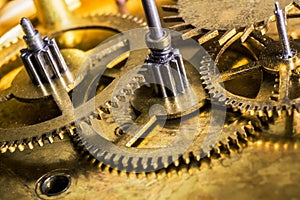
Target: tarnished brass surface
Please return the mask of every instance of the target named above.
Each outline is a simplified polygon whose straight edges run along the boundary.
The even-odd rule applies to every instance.
[[[60,197],[66,199],[177,199],[284,199],[297,199],[299,194],[299,150],[297,143],[281,142],[267,142],[259,141],[254,143],[250,143],[241,153],[232,153],[231,158],[223,158],[218,161],[214,161],[210,166],[204,163],[201,168],[188,167],[184,166],[177,172],[171,169],[166,175],[166,172],[161,172],[157,175],[153,174],[148,174],[149,178],[142,176],[138,178],[133,174],[119,174],[105,170],[98,170],[88,162],[78,155],[68,140],[50,145],[32,151],[18,152],[13,155],[8,155],[2,156],[0,165],[1,173],[0,181],[2,185],[0,189],[2,199],[38,199],[34,193],[35,184],[39,177],[53,170],[62,169],[70,170],[70,174],[72,178],[72,183],[68,191]]]

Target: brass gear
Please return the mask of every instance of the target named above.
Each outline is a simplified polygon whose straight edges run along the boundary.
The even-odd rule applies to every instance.
[[[298,94],[298,76],[297,72],[288,70],[289,63],[279,58],[280,44],[266,36],[262,36],[257,33],[254,37],[248,38],[247,43],[242,44],[237,41],[240,35],[229,40],[227,44],[216,54],[215,61],[221,73],[220,75],[214,73],[214,69],[210,69],[205,67],[201,68],[202,74],[202,80],[210,94],[222,102],[234,108],[237,108],[244,112],[251,114],[258,114],[262,117],[265,112],[271,117],[274,111],[278,113],[286,109],[289,113],[294,109],[300,110],[300,100]],[[227,56],[226,51],[231,51],[234,45],[237,49],[232,51],[241,51],[247,52],[246,55],[249,55],[251,62],[248,57],[245,65],[239,65],[236,59],[231,64],[221,61]],[[296,41],[292,43],[294,49],[299,49],[297,42]],[[249,81],[250,79],[258,84],[252,84],[253,88],[249,87]],[[292,62],[296,67],[298,62],[297,56]],[[235,79],[239,81],[238,85],[236,84]],[[290,94],[285,94],[288,89]],[[219,84],[225,84],[225,87]]]
[[[26,146],[32,149],[36,143],[41,147],[47,139],[51,144],[54,137],[60,136],[61,140],[66,132],[72,133],[74,128],[72,124],[75,120],[70,112],[73,106],[69,99],[73,88],[80,83],[83,77],[83,71],[79,72],[75,70],[73,75],[76,77],[75,83],[68,88],[69,93],[59,90],[57,95],[44,95],[39,93],[37,88],[32,85],[25,71],[19,61],[11,61],[7,64],[0,66],[2,81],[14,74],[13,78],[8,79],[13,84],[9,87],[0,90],[1,93],[2,119],[0,133],[0,152],[3,153],[7,151],[13,152],[17,149],[22,151]],[[143,22],[137,18],[125,15],[96,15],[86,16],[84,21],[89,23],[76,26],[74,25],[73,29],[88,29],[93,28],[103,29],[108,29],[120,32],[134,28],[143,27]],[[76,68],[80,67],[88,56],[90,52],[84,52],[74,49],[66,49],[62,51],[67,64],[71,68]],[[3,49],[0,54],[5,58],[8,56],[9,60],[18,54],[19,49],[23,47],[23,42],[18,42]],[[98,60],[106,56],[106,54],[117,50],[121,46],[107,46],[102,53],[98,55]],[[67,29],[51,34],[52,36],[72,29]],[[37,112],[30,112],[31,109],[40,111]],[[87,116],[91,113],[83,112]],[[20,113],[19,110],[27,111]],[[85,71],[89,70],[88,65]],[[14,109],[14,114],[10,111]]]
[[[214,56],[217,66],[221,73],[215,75],[214,70],[204,67],[201,69],[203,83],[208,92],[216,99],[235,109],[239,109],[241,112],[253,115],[258,115],[265,124],[264,135],[279,137],[292,138],[298,137],[299,131],[299,127],[298,123],[300,107],[299,84],[299,40],[293,40],[288,43],[291,47],[292,51],[292,56],[287,57],[281,43],[268,37],[268,31],[265,36],[258,32],[254,32],[243,44],[238,41],[242,34],[241,32],[228,40],[222,47],[220,46],[211,51],[217,50]],[[299,10],[299,5],[295,3],[291,5]],[[275,11],[278,11],[278,6]]]
[[[164,21],[167,22],[172,23],[170,27],[171,29],[183,32],[183,38],[194,38],[201,44],[203,44],[218,37],[218,43],[223,46],[229,39],[237,34],[241,33],[241,41],[244,42],[253,31],[258,31],[263,34],[267,31],[268,25],[270,22],[274,21],[274,17],[270,18],[268,17],[272,15],[272,12],[274,1],[270,0],[266,1],[240,1],[228,0],[220,2],[216,1],[212,2],[208,0],[202,1],[192,0],[194,1],[184,0],[177,0],[177,5],[167,5],[163,6],[163,10],[177,14],[164,17]],[[298,5],[298,1],[284,0],[279,1],[282,6],[286,7],[286,10],[290,10],[293,5]]]
[[[148,92],[143,86],[147,85],[144,78],[141,74],[142,69],[136,67],[142,65],[147,55],[145,51],[130,51],[126,48],[125,50],[111,56],[111,60],[121,55],[129,53],[128,59],[124,67],[120,68],[116,77],[113,68],[104,72],[104,77],[113,76],[113,82],[109,85],[100,93],[94,97],[94,103],[97,107],[102,104],[98,110],[105,110],[108,112],[103,116],[97,114],[97,118],[84,119],[78,122],[75,141],[79,146],[83,146],[98,162],[121,171],[133,171],[137,173],[149,171],[154,171],[167,167],[173,163],[178,167],[180,158],[187,164],[192,159],[199,161],[205,157],[210,157],[212,152],[220,153],[225,151],[230,153],[230,146],[239,146],[239,141],[247,140],[247,136],[255,135],[260,127],[253,119],[249,119],[242,117],[238,114],[233,118],[234,114],[228,112],[226,124],[217,124],[222,121],[222,117],[226,117],[222,106],[212,110],[206,108],[212,104],[206,103],[203,107],[203,101],[206,97],[202,87],[198,88],[198,92],[203,91],[202,98],[198,103],[204,108],[178,118],[166,120],[164,125],[153,127],[157,120],[156,115],[150,117],[146,114],[142,113],[132,115],[138,107],[134,107],[140,102],[134,102],[134,98],[148,104],[141,96],[133,97],[140,92],[144,95]],[[84,101],[92,96],[90,92],[95,92],[95,86],[104,70],[100,68],[97,71],[90,73],[92,81],[82,82],[87,83],[78,92],[74,91],[76,99],[81,91],[87,91],[83,97],[79,97],[80,101]],[[193,56],[194,59],[193,64],[197,63],[196,66],[205,65],[211,61],[199,49],[201,56]],[[199,72],[188,69],[190,78],[194,84],[200,84]],[[140,40],[135,38],[134,41],[138,41],[143,40],[143,34],[139,34]],[[134,125],[128,128],[129,121],[133,121]],[[209,123],[214,126],[211,131],[207,124]],[[115,38],[112,43],[117,42],[122,40]],[[146,135],[145,131],[149,137],[143,138],[142,135]],[[158,107],[154,108],[154,112],[161,108]],[[132,32],[127,35],[133,36]],[[126,34],[122,34],[126,39]],[[217,136],[213,134],[217,132]]]

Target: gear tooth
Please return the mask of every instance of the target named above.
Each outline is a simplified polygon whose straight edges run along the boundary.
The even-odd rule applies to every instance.
[[[282,112],[281,108],[276,108],[276,111],[279,117],[281,117],[282,113]]]
[[[180,163],[179,160],[176,160],[174,163],[175,166],[178,167]]]
[[[121,18],[125,19],[129,16],[127,14],[121,14]]]
[[[121,162],[123,167],[125,168],[128,167],[129,162],[128,164],[129,161],[129,158],[124,157]]]
[[[248,126],[243,126],[243,128],[247,134],[248,136],[248,134],[253,136],[257,136],[258,134],[255,130],[253,126],[251,125],[246,125]]]
[[[289,116],[291,116],[293,112],[293,110],[290,106],[288,109],[287,107],[287,112]]]
[[[37,142],[40,147],[44,146],[43,138],[42,137],[38,139]]]
[[[136,22],[140,19],[139,18],[135,16],[134,16],[132,20]]]
[[[123,95],[116,95],[115,99],[122,102],[126,102],[126,97]]]
[[[138,168],[139,167],[138,164],[140,158],[133,157],[135,158],[132,158],[131,162],[134,169]]]
[[[146,170],[148,167],[148,159],[143,159],[141,162],[143,169],[144,170]]]
[[[62,130],[58,132],[58,136],[60,140],[63,140],[64,138],[65,131],[63,131]],[[48,138],[50,138],[48,137]],[[48,140],[49,140],[49,139]]]
[[[127,15],[127,19],[131,20],[135,17],[134,16],[130,15]]]
[[[111,172],[110,173],[115,176],[119,175],[119,173],[117,169],[111,169]]]
[[[223,137],[225,138],[221,138],[219,141],[219,145],[220,143],[223,147],[224,146],[228,145],[228,141],[229,141],[227,137]],[[216,145],[214,148],[215,148],[218,146]]]
[[[261,110],[258,111],[258,116],[261,117],[263,117],[264,116],[264,112]]]
[[[74,136],[75,134],[76,127],[74,126],[72,126],[68,128],[67,131],[70,136]]]
[[[99,170],[104,164],[102,163],[104,162],[98,162],[96,166]]]
[[[11,153],[15,152],[15,151],[17,147],[16,142],[13,142],[8,145],[8,149]]]
[[[243,138],[244,139],[246,139],[248,136],[245,130],[245,127],[242,127],[241,130],[243,130],[238,132],[237,131],[236,136],[239,136]],[[238,141],[238,138],[236,138],[236,141]]]
[[[233,101],[232,104],[232,108],[237,109],[239,108],[240,104],[239,102]]]
[[[134,80],[138,83],[144,83],[145,81],[145,77],[142,75],[140,74],[136,76],[135,75]]]
[[[128,88],[124,88],[122,91],[122,93],[124,93],[126,95],[132,95],[133,93],[133,91],[132,90]]]
[[[120,163],[120,162],[123,157],[121,155],[115,154],[112,158],[112,162],[115,163]]]
[[[129,85],[129,87],[131,87],[133,91],[138,90],[136,89],[140,88],[139,84],[135,82],[130,82]]]
[[[200,154],[198,155],[195,156],[195,157],[198,162],[202,159],[201,158]]]
[[[31,151],[34,147],[33,142],[33,140],[29,140],[31,141],[28,141],[27,145],[30,150],[31,148]]]
[[[126,171],[119,171],[119,176],[121,177],[125,177],[123,178],[127,177],[127,175]]]
[[[21,150],[21,152],[25,150],[25,146],[24,143],[20,143],[19,145],[18,143],[18,148],[20,152]]]
[[[177,172],[177,176],[181,177],[184,173],[183,168],[179,168]]]
[[[159,164],[155,162],[156,163],[152,163],[153,169],[156,170],[159,168]]]
[[[267,111],[267,115],[270,119],[273,115],[273,110],[272,109],[268,109]]]
[[[162,157],[161,162],[162,160],[163,167],[166,168],[169,166],[170,162],[170,160],[173,158],[167,157]]]
[[[230,105],[231,107],[233,100],[228,98],[227,98],[224,103],[227,105]]]
[[[223,93],[219,98],[219,102],[224,102],[228,99],[227,98]]]
[[[178,176],[178,173],[175,169],[171,168],[172,169],[168,169],[167,172],[167,177],[170,178]]]
[[[186,164],[190,164],[191,161],[189,157],[185,158],[184,160]]]
[[[146,178],[149,180],[155,180],[157,177],[155,172],[149,172],[147,173],[146,174]]]
[[[226,147],[226,150],[228,146],[227,145],[229,144],[225,143],[226,144],[220,143],[220,145],[219,147],[219,145],[217,145],[213,148],[211,152],[213,152],[213,155],[220,155],[221,154],[221,150],[220,147],[221,146],[225,147]]]
[[[156,174],[156,178],[159,180],[163,178],[165,178],[166,174],[167,176],[166,169],[160,169]]]
[[[200,156],[202,158],[206,157],[210,158],[211,156],[211,152],[209,151],[205,154],[201,153]]]
[[[210,91],[212,95],[214,93],[213,88],[214,90],[214,86],[209,83],[208,83],[205,88],[206,89]]]
[[[254,109],[250,109],[249,112],[249,114],[253,116],[254,114],[255,116],[255,110]]]
[[[118,108],[119,107],[117,102],[116,101],[112,101],[114,102],[111,102],[111,106],[114,108]]]
[[[97,164],[97,161],[96,163],[97,159],[93,157],[90,159],[90,163],[93,164]]]
[[[96,156],[99,161],[100,162],[106,163],[105,164],[106,166],[108,162],[107,158],[108,152],[104,151],[97,150],[95,155],[98,155]],[[96,150],[95,148],[94,150]],[[92,150],[91,151],[92,153]]]
[[[0,150],[2,154],[7,152],[8,148],[7,142],[2,142],[4,143],[0,143],[1,145],[0,146]]]

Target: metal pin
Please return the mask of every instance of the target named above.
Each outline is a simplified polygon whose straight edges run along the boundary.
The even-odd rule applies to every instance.
[[[142,2],[145,14],[147,20],[148,26],[150,29],[150,38],[156,40],[157,40],[161,39],[164,35],[160,20],[160,19],[156,5],[155,0],[142,0]]]
[[[288,35],[286,25],[286,19],[282,9],[280,7],[278,2],[276,0],[275,4],[275,8],[274,12],[276,19],[277,28],[280,40],[282,45],[283,53],[283,58],[286,59],[290,58],[294,56],[294,52],[291,49],[290,44],[288,39]]]
[[[43,48],[45,44],[42,38],[37,30],[35,30],[31,22],[28,18],[23,17],[20,22],[20,26],[21,25],[23,30],[25,34],[25,35],[23,38],[28,46],[29,49],[33,51],[39,50]]]
[[[28,19],[24,17],[21,20],[20,24],[22,27],[23,31],[26,35],[28,37],[33,37],[36,33],[34,32],[36,32],[32,24],[29,19]]]

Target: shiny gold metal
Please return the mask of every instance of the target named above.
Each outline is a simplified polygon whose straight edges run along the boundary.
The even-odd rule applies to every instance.
[[[295,109],[299,110],[299,63],[298,54],[290,60],[281,60],[280,55],[281,46],[267,36],[276,38],[271,29],[267,32],[265,27],[272,27],[273,15],[265,21],[265,17],[271,15],[273,9],[267,10],[262,7],[271,2],[263,1],[240,2],[237,7],[237,1],[219,2],[214,8],[210,2],[203,9],[190,12],[204,2],[178,0],[178,7],[173,1],[161,0],[159,4],[169,4],[163,8],[173,13],[165,18],[175,30],[182,31],[184,39],[192,38],[201,43],[215,60],[221,75],[216,76],[207,69],[202,75],[205,85],[207,80],[224,82],[225,87],[208,87],[209,94],[223,100],[234,108],[228,108],[225,122],[222,126],[222,133],[215,146],[207,146],[208,155],[201,156],[201,143],[212,118],[218,119],[218,115],[212,116],[209,99],[205,94],[198,114],[189,113],[185,114],[186,129],[194,139],[181,157],[174,156],[176,149],[154,155],[154,162],[149,163],[139,157],[129,156],[136,152],[151,154],[153,149],[162,149],[172,143],[174,137],[180,133],[177,120],[170,120],[164,127],[157,123],[157,115],[151,117],[144,115],[132,119],[143,126],[136,132],[124,131],[112,114],[114,106],[129,103],[135,114],[149,109],[146,103],[160,103],[145,90],[138,90],[137,85],[143,82],[143,77],[139,76],[127,86],[127,67],[142,64],[148,52],[127,52],[106,61],[105,78],[101,79],[97,88],[95,102],[89,102],[90,98],[87,91],[81,103],[70,105],[68,93],[62,93],[59,89],[53,97],[38,93],[39,89],[29,83],[29,79],[16,54],[23,46],[17,33],[6,43],[0,43],[0,139],[0,199],[174,199],[297,199],[299,195],[299,114]],[[115,0],[92,1],[82,0],[79,8],[72,12],[69,11],[63,1],[34,0],[39,12],[37,25],[44,34],[49,34],[57,39],[68,66],[74,67],[75,82],[69,86],[69,92],[86,77],[87,71],[81,69],[89,58],[92,62],[87,66],[92,68],[101,64],[101,60],[126,46],[126,42],[94,49],[100,42],[116,33],[141,26],[142,21],[129,15],[102,15],[108,12],[118,13],[118,7]],[[103,129],[100,135],[104,139],[102,145],[90,143],[80,132],[95,126]],[[128,0],[119,11],[143,16],[140,2]],[[199,72],[187,67],[189,76],[198,93],[202,92]],[[122,91],[109,102],[112,93],[110,84],[115,85],[119,81],[124,86]],[[63,110],[69,110],[70,106],[75,106],[76,118],[61,112]],[[110,165],[92,156],[95,151],[112,164]],[[154,166],[149,172],[141,172],[133,168],[139,165],[144,168]],[[287,16],[296,17],[299,5],[296,0],[292,7],[296,11]],[[294,26],[289,36],[298,38],[298,27]],[[298,49],[297,42],[291,41],[293,51]],[[115,151],[111,144],[129,152]],[[272,102],[273,108],[261,106],[267,102]],[[202,125],[196,129],[191,128],[200,120]],[[226,96],[220,96],[214,89],[222,90]],[[196,12],[201,12],[205,17],[195,17]],[[156,162],[155,158],[162,158],[163,162]],[[95,55],[93,49],[102,51]],[[286,102],[287,95],[293,102]],[[167,101],[170,108],[175,105]],[[86,17],[77,17],[84,13]],[[224,16],[234,20],[230,22]],[[213,24],[210,20],[218,21]]]

